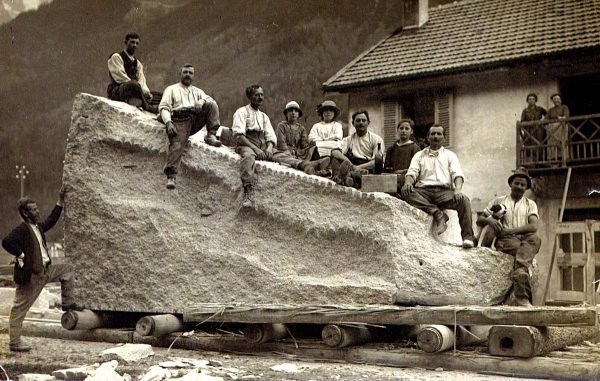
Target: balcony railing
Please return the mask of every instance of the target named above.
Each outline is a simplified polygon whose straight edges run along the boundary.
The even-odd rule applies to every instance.
[[[543,120],[531,122],[517,122],[517,165],[529,168],[577,166],[588,164],[600,164],[600,114],[593,114],[552,120]]]

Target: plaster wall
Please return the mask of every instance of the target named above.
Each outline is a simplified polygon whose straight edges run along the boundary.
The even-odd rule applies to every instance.
[[[560,211],[565,179],[565,173],[560,175],[548,176],[539,179],[542,195],[537,200],[540,217],[538,233],[542,241],[540,251],[536,258],[538,267],[539,279],[538,285],[534,289],[534,302],[538,303],[542,302],[546,278],[549,270],[555,234]],[[588,171],[572,175],[565,209],[600,208],[600,197],[588,197],[588,191],[600,184],[600,173]],[[555,299],[556,291],[560,289],[559,270],[554,266],[548,294],[548,299]]]

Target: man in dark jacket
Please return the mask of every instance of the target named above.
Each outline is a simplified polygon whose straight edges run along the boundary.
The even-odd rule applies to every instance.
[[[5,250],[16,257],[14,276],[15,283],[17,284],[14,301],[9,318],[9,347],[11,351],[24,352],[29,351],[31,347],[21,341],[21,334],[22,324],[26,314],[37,298],[47,283],[61,281],[62,310],[66,311],[71,310],[82,310],[83,306],[76,303],[73,297],[74,283],[74,275],[70,264],[52,264],[48,252],[44,233],[53,227],[59,219],[63,208],[65,193],[64,187],[60,193],[59,201],[45,221],[41,222],[40,214],[36,202],[27,196],[18,201],[18,211],[24,221],[11,231],[2,241],[2,245]]]
[[[125,38],[125,50],[111,55],[107,63],[109,72],[110,82],[107,89],[107,94],[110,99],[125,102],[153,113],[158,113],[157,107],[147,103],[152,100],[152,95],[146,83],[143,67],[142,63],[135,57],[135,53],[140,42],[140,38],[138,34],[134,33],[128,33]]]

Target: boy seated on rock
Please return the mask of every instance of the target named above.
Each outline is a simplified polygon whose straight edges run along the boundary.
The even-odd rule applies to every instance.
[[[397,186],[400,190],[404,184],[405,175],[410,165],[411,160],[414,155],[422,149],[414,142],[411,139],[413,132],[414,123],[412,119],[402,119],[397,126],[397,132],[398,140],[392,145],[388,149],[385,156],[385,165],[384,163],[385,172],[389,173],[393,173],[397,175]]]
[[[241,156],[240,169],[244,191],[242,207],[248,208],[254,205],[253,193],[257,178],[255,170],[255,160],[267,160],[290,166],[312,175],[318,171],[326,169],[331,161],[329,157],[315,161],[301,160],[293,157],[287,153],[275,149],[277,138],[269,118],[260,108],[264,100],[264,93],[261,85],[251,85],[246,90],[246,95],[251,103],[238,109],[234,114],[232,128],[236,143],[236,152]]]

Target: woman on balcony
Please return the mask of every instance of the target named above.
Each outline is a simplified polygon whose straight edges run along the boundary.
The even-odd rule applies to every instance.
[[[569,109],[566,105],[562,104],[562,99],[559,93],[554,93],[550,98],[555,106],[549,109],[547,116],[550,120],[560,120],[558,122],[548,124],[548,130],[549,136],[548,140],[549,150],[549,160],[568,160],[569,156],[568,143],[569,134],[568,125],[565,121],[560,121],[562,119],[568,118],[570,116]]]
[[[529,122],[541,120],[548,112],[542,107],[536,105],[538,98],[536,93],[529,93],[526,98],[527,104],[528,106],[522,111],[521,122]],[[543,125],[528,126],[526,132],[522,132],[523,144],[525,146],[541,146],[545,144],[546,132]],[[535,163],[546,160],[543,154],[543,148],[533,148],[531,149],[527,149],[527,159]]]

